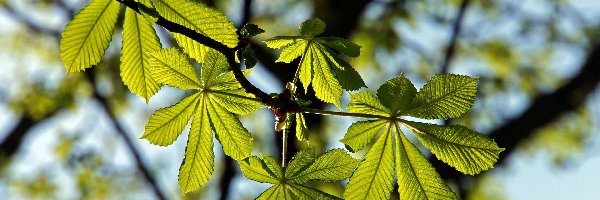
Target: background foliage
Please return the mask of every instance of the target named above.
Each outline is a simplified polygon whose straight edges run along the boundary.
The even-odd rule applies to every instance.
[[[527,170],[527,166],[518,165],[519,159],[544,157],[542,164],[557,166],[559,172],[575,171],[598,153],[598,132],[599,116],[597,83],[600,79],[597,41],[600,6],[596,1],[493,1],[489,0],[415,1],[320,1],[215,0],[206,2],[226,12],[237,28],[247,20],[269,31],[257,39],[267,39],[277,35],[296,35],[297,25],[310,17],[318,17],[328,25],[324,35],[345,37],[362,46],[360,57],[350,60],[363,77],[367,85],[372,86],[403,73],[419,87],[434,74],[442,72],[455,72],[479,77],[479,91],[475,107],[466,116],[447,122],[464,124],[490,136],[505,148],[497,167],[474,178],[462,175],[453,169],[434,163],[442,177],[450,181],[465,197],[497,199],[526,196],[529,191],[505,185],[513,171]],[[4,28],[0,32],[0,60],[0,80],[7,84],[0,85],[0,125],[4,136],[0,148],[3,155],[0,193],[17,198],[154,198],[154,191],[160,191],[170,198],[178,198],[179,194],[175,175],[183,155],[185,142],[175,142],[176,148],[159,148],[138,140],[152,111],[175,102],[188,94],[175,90],[162,91],[145,106],[145,101],[129,93],[120,80],[118,45],[111,45],[104,61],[84,74],[73,74],[66,77],[58,50],[59,36],[65,24],[88,1],[70,0],[54,0],[34,1],[0,0],[0,23]],[[244,181],[232,162],[224,159],[223,153],[215,152],[216,171],[207,187],[186,197],[192,199],[207,197],[229,197],[233,199],[256,196],[250,188],[266,189],[269,185]],[[304,115],[310,130],[310,143],[296,142],[291,146],[315,147],[316,155],[337,146],[345,130],[353,121]],[[259,64],[274,63],[276,57],[265,48],[256,48],[259,63],[250,79],[268,92],[280,92],[282,84],[278,80],[291,80],[297,63]],[[241,120],[253,134],[259,150],[275,156],[279,148],[270,144],[279,142],[272,130],[273,119],[267,110]],[[313,185],[333,194],[340,194],[343,187],[335,183]],[[167,41],[169,35],[159,28],[158,34]],[[121,34],[116,34],[114,42],[120,43]],[[574,186],[571,193],[583,195]],[[455,25],[456,18],[462,19],[459,27]],[[276,75],[269,78],[260,78],[264,74]],[[121,15],[117,27],[125,21]],[[348,97],[343,97],[342,105],[349,101]]]

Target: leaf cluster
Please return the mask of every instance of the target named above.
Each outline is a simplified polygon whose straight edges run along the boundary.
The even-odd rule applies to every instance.
[[[308,139],[308,128],[303,113],[310,102],[295,98],[295,83],[300,80],[305,93],[311,86],[318,98],[341,108],[340,100],[344,90],[354,91],[366,86],[359,74],[344,58],[360,56],[360,46],[342,38],[321,36],[325,29],[325,23],[318,19],[310,19],[300,25],[298,36],[278,36],[264,41],[268,47],[282,50],[277,61],[289,63],[300,58],[294,79],[284,93],[296,108],[286,112],[286,107],[268,103],[263,97],[270,97],[250,84],[245,78],[251,70],[241,71],[235,60],[236,51],[249,69],[257,62],[247,40],[265,31],[254,25],[246,25],[238,31],[222,12],[196,1],[186,0],[93,0],[66,25],[60,42],[61,56],[68,73],[77,72],[99,64],[112,38],[121,4],[127,5],[124,18],[120,73],[123,82],[134,93],[148,101],[164,85],[188,91],[189,95],[173,105],[159,109],[152,114],[141,138],[161,147],[173,144],[191,121],[185,156],[179,171],[179,184],[184,195],[207,184],[214,170],[213,138],[217,139],[226,155],[237,161],[246,178],[274,185],[260,195],[258,199],[339,199],[334,196],[310,187],[306,184],[315,181],[338,181],[351,177],[343,197],[350,199],[389,199],[395,180],[399,186],[400,197],[410,199],[455,199],[456,195],[440,178],[435,170],[415,145],[407,139],[400,126],[406,127],[428,149],[439,159],[466,174],[476,174],[493,167],[502,149],[485,136],[460,125],[439,125],[408,120],[404,117],[427,119],[449,119],[461,116],[471,108],[475,99],[477,78],[451,74],[436,75],[419,91],[403,74],[387,81],[373,94],[369,92],[350,92],[349,113],[328,112],[335,115],[369,118],[352,124],[341,141],[352,153],[374,143],[362,160],[355,159],[343,149],[331,150],[317,157],[313,149],[303,149],[281,167],[273,156],[250,156],[255,143],[236,115],[248,115],[267,105],[274,109],[276,117],[285,120],[284,125],[296,119],[296,137],[302,141]],[[163,48],[153,26],[154,22],[170,30],[179,47]],[[255,93],[247,88],[260,91]]]

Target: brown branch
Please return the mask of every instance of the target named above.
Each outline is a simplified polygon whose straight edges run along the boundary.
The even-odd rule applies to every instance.
[[[555,121],[564,114],[572,111],[583,105],[588,97],[600,83],[600,44],[595,44],[588,55],[585,63],[581,68],[578,74],[562,87],[551,93],[538,96],[526,110],[518,117],[509,121],[505,124],[489,133],[489,137],[495,140],[499,146],[506,149],[501,153],[496,166],[501,165],[512,152],[525,140],[534,136],[535,131],[540,128]],[[439,172],[443,179],[455,181],[464,187],[465,180],[471,177],[461,173],[432,156],[429,160]]]
[[[243,44],[239,42],[237,47],[231,48],[213,39],[203,35],[182,25],[170,21],[159,15],[158,14],[156,23],[171,32],[175,33],[179,33],[188,37],[208,47],[216,50],[224,55],[235,77],[246,92],[254,95],[262,101],[262,103],[269,105],[271,104],[272,98],[266,93],[251,84],[243,74],[240,65],[235,60],[235,54],[238,49],[243,49]],[[131,9],[141,14],[139,8],[149,9],[145,5],[129,0],[116,0]]]
[[[453,24],[453,26],[450,39],[447,47],[446,50],[445,56],[442,64],[441,73],[447,73],[449,70],[450,64],[452,61],[455,53],[456,45],[461,29],[461,25],[467,8],[470,2],[470,0],[463,0],[461,4],[455,20]]]
[[[140,151],[136,148],[133,141],[127,134],[125,130],[122,126],[118,121],[116,116],[112,111],[108,102],[108,99],[103,96],[94,88],[93,98],[97,100],[108,117],[112,125],[115,129],[117,134],[122,137],[128,150],[130,151],[134,159],[136,166],[141,173],[144,179],[148,182],[157,198],[161,200],[166,200],[167,198],[163,191],[159,188],[158,183],[142,159]],[[96,81],[92,70],[86,71],[86,75],[95,88]]]

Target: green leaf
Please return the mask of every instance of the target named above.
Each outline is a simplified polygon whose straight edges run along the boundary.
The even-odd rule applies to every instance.
[[[352,68],[350,64],[349,64],[331,51],[320,45],[314,44],[319,47],[319,52],[326,57],[327,62],[331,69],[334,75],[339,82],[343,89],[352,91],[357,90],[361,88],[366,86],[360,75],[357,71]]]
[[[426,148],[430,150],[438,158],[463,173],[473,175],[481,172],[493,167],[493,165],[497,160],[500,152],[505,149],[499,148],[495,142],[487,137],[461,125],[449,125],[445,126],[406,121],[404,124],[409,127]]]
[[[214,170],[214,165],[213,138],[209,118],[206,107],[207,106],[205,101],[201,99],[200,104],[196,110],[194,120],[193,118],[185,153],[185,157],[179,171],[179,184],[183,195],[199,188],[208,182]]]
[[[283,176],[283,172],[279,162],[274,157],[270,156],[264,156],[263,154],[263,162],[264,162],[266,167],[278,178],[282,178]]]
[[[313,199],[326,200],[331,199],[335,200],[342,199],[326,193],[312,188],[301,186],[303,185],[291,184],[286,185],[288,186],[288,190],[298,198],[291,198],[294,199]]]
[[[220,78],[218,77],[229,68],[229,66],[225,57],[225,56],[215,50],[209,50],[206,54],[202,67],[202,80],[205,86],[208,88],[215,85],[222,85],[222,81],[226,80],[233,81],[237,83],[237,80],[232,76],[233,80]]]
[[[205,46],[190,38],[184,35],[177,33],[173,33],[173,36],[177,43],[184,51],[187,54],[197,62],[202,64],[204,62],[206,54],[207,54],[210,49],[210,48]]]
[[[288,46],[297,42],[303,40],[302,37],[298,36],[278,36],[264,41],[267,46],[267,47],[276,49]]]
[[[168,20],[182,25],[198,32],[201,34],[220,42],[231,48],[235,47],[238,42],[238,38],[235,27],[233,25],[221,11],[209,7],[197,1],[183,0],[153,0],[154,6],[161,16]]]
[[[306,124],[305,119],[302,113],[297,113],[295,114],[296,122],[296,138],[300,141],[304,141],[308,140],[308,129]]]
[[[165,49],[162,49],[156,52],[150,54],[150,71],[154,79],[158,82],[182,89],[197,89],[202,87],[196,70],[187,57],[176,49],[174,48],[169,48]]]
[[[120,74],[125,85],[134,93],[148,101],[158,90],[160,86],[152,77],[150,70],[150,57],[147,52],[156,52],[162,47],[151,22],[146,21],[146,19],[131,9],[127,7],[123,28],[123,39],[121,59]]]
[[[255,156],[252,156],[243,161],[238,162],[240,166],[240,168],[244,176],[252,180],[263,183],[269,183],[276,184],[280,181],[279,180],[275,178],[273,174],[270,173],[272,172],[267,171],[267,168],[263,162],[259,158]]]
[[[314,151],[314,149],[304,149],[300,151],[299,151],[291,160],[289,164],[287,166],[285,170],[285,177],[290,178],[288,177],[293,177],[301,173],[312,164],[313,164],[316,158]]]
[[[315,59],[312,54],[305,54],[302,59],[302,61],[299,66],[300,70],[299,75],[299,79],[303,86],[304,92],[307,93],[309,85],[311,84],[314,72],[313,70],[313,66],[312,66],[315,61],[314,59]],[[307,49],[307,53],[312,51],[308,50]]]
[[[473,106],[476,94],[477,78],[472,78],[467,76],[451,74],[441,74],[433,77],[417,94],[409,109],[400,114],[426,119],[447,119],[459,117],[468,111]]]
[[[246,46],[243,51],[242,56],[244,60],[244,64],[246,69],[250,69],[254,67],[257,63],[257,60],[255,52],[250,46]]]
[[[99,63],[104,54],[105,50],[111,41],[116,21],[118,17],[120,8],[120,3],[112,0],[94,0],[79,12],[75,16],[66,26],[61,38],[60,44],[61,56],[62,60],[66,67],[67,73],[81,71]]]
[[[324,42],[321,43],[323,44],[329,48],[336,50],[345,54],[352,57],[356,57],[360,55],[360,46],[353,43],[343,38],[335,37],[322,37],[318,39],[320,39]]]
[[[260,200],[264,200],[281,199],[285,199],[282,194],[284,193],[285,189],[281,184],[277,184],[273,186],[266,190],[262,193],[255,199]]]
[[[364,160],[359,165],[357,169],[352,176],[344,192],[344,198],[349,199],[389,199],[391,194],[394,178],[394,155],[391,128],[389,125],[387,129],[367,153]]]
[[[249,157],[253,147],[253,139],[250,134],[242,125],[238,118],[219,105],[217,102],[211,99],[207,106],[211,122],[212,122],[217,138],[223,147],[225,154],[236,160],[241,160]]]
[[[162,108],[153,113],[145,127],[145,132],[141,138],[146,139],[151,143],[156,145],[165,146],[172,144],[182,132],[190,119],[198,102],[199,94],[192,94],[176,104],[169,107]]]
[[[332,150],[316,158],[314,154],[314,149],[304,149],[297,153],[291,160],[285,169],[285,177],[281,167],[275,158],[268,156],[264,156],[262,161],[256,157],[251,157],[244,161],[239,161],[243,174],[248,178],[259,182],[275,184],[274,186],[268,189],[260,195],[257,199],[339,199],[339,198],[316,189],[304,186],[306,182],[315,180],[322,181],[333,181],[345,179],[352,173],[359,161],[351,157],[346,151],[339,149]]]
[[[280,54],[279,58],[275,62],[279,62],[290,63],[291,62],[302,55],[306,52],[308,47],[307,48],[308,42],[305,40],[300,40],[291,44],[290,44],[284,48]]]
[[[361,121],[353,123],[349,128],[347,132],[344,137],[339,141],[345,144],[348,149],[352,152],[356,152],[364,148],[368,144],[369,144],[374,137],[383,129],[387,122],[383,120],[373,120],[369,121]]]
[[[341,38],[325,37],[313,37],[323,32],[325,26],[323,22],[317,19],[313,19],[305,22],[301,25],[301,32],[304,37],[290,36],[280,36],[265,41],[268,47],[273,48],[282,48],[282,51],[277,61],[289,63],[302,55],[301,63],[299,65],[299,78],[303,85],[304,91],[307,92],[308,86],[312,83],[316,96],[320,99],[326,102],[335,104],[339,108],[343,89],[348,90],[356,90],[366,86],[364,82],[356,70],[334,52],[338,51],[351,56],[358,56],[360,52],[360,47],[348,41]]]
[[[389,116],[390,110],[383,105],[381,103],[377,97],[371,93],[367,92],[360,92],[358,93],[349,93],[350,97],[350,101],[347,106],[348,110],[353,113],[360,113],[376,115],[385,116]]]
[[[230,112],[240,115],[248,115],[255,112],[258,109],[264,107],[261,103],[243,98],[244,97],[251,98],[255,97],[250,94],[242,90],[217,90],[213,91],[207,91],[212,99],[218,103],[218,104],[226,109]]]
[[[407,139],[397,125],[394,126],[396,133],[395,135],[396,157],[396,168],[398,184],[398,191],[400,195],[400,199],[458,199],[451,189],[446,184],[426,158],[421,153],[418,148]]]
[[[324,32],[326,26],[324,22],[317,18],[312,18],[314,19],[310,19],[302,23],[300,27],[300,33],[305,36],[308,37],[312,37],[320,34]]]
[[[313,58],[312,62],[313,74],[313,78],[312,82],[313,88],[317,97],[325,102],[332,103],[336,105],[339,109],[341,107],[340,102],[341,97],[343,91],[341,86],[333,74],[324,55],[318,53],[319,51],[316,46],[311,45],[309,50]]]
[[[377,95],[382,104],[386,107],[390,109],[392,113],[396,113],[409,107],[415,97],[417,91],[413,84],[402,74],[395,78],[389,80],[384,83],[377,91]]]
[[[240,34],[245,38],[249,38],[265,32],[264,30],[259,27],[255,24],[245,24],[240,31]]]
[[[312,165],[306,169],[302,171],[299,175],[295,176],[291,176],[287,179],[299,184],[303,184],[309,181],[315,180],[326,181],[337,181],[345,179],[349,177],[352,173],[360,160],[352,158],[347,152],[341,149],[335,149],[329,151],[322,155],[317,158]]]

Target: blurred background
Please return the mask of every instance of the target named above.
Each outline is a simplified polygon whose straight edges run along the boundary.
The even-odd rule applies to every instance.
[[[267,92],[280,92],[285,81],[291,80],[297,63],[286,64],[274,63],[278,52],[267,48],[259,41],[279,35],[296,35],[299,24],[309,18],[318,17],[327,23],[326,35],[347,38],[362,46],[360,57],[349,60],[370,87],[362,90],[374,91],[386,80],[403,73],[420,87],[434,74],[447,72],[479,77],[479,89],[475,107],[462,118],[440,123],[464,124],[494,139],[505,150],[494,168],[475,176],[463,175],[434,158],[430,158],[441,175],[463,199],[600,199],[600,90],[597,85],[600,79],[600,2],[593,0],[382,0],[278,0],[208,0],[204,2],[224,11],[237,27],[247,22],[256,24],[268,31],[254,39],[259,62],[249,80]],[[101,64],[82,73],[66,74],[59,55],[60,34],[68,20],[90,1],[84,0],[0,0],[0,199],[252,199],[269,186],[248,180],[242,176],[236,163],[225,157],[219,145],[215,145],[216,169],[210,182],[203,188],[181,198],[177,179],[178,169],[183,157],[187,131],[170,147],[155,146],[139,138],[152,111],[179,101],[186,94],[178,89],[165,87],[147,103],[129,92],[119,78],[120,25],[114,33],[114,39]],[[310,142],[290,141],[290,156],[300,148],[314,147],[319,152],[344,146],[339,142],[354,119],[306,115],[310,131]],[[265,153],[276,157],[280,152],[280,135],[273,130],[274,119],[270,110],[262,109],[252,115],[241,118],[257,142],[253,154]],[[345,182],[313,185],[341,197]],[[160,27],[156,27],[164,47],[175,46],[170,34]],[[313,98],[314,107],[335,110],[333,106],[320,104],[309,91],[305,98]],[[364,152],[359,152],[355,157],[360,158]],[[345,94],[343,105],[349,100]]]

